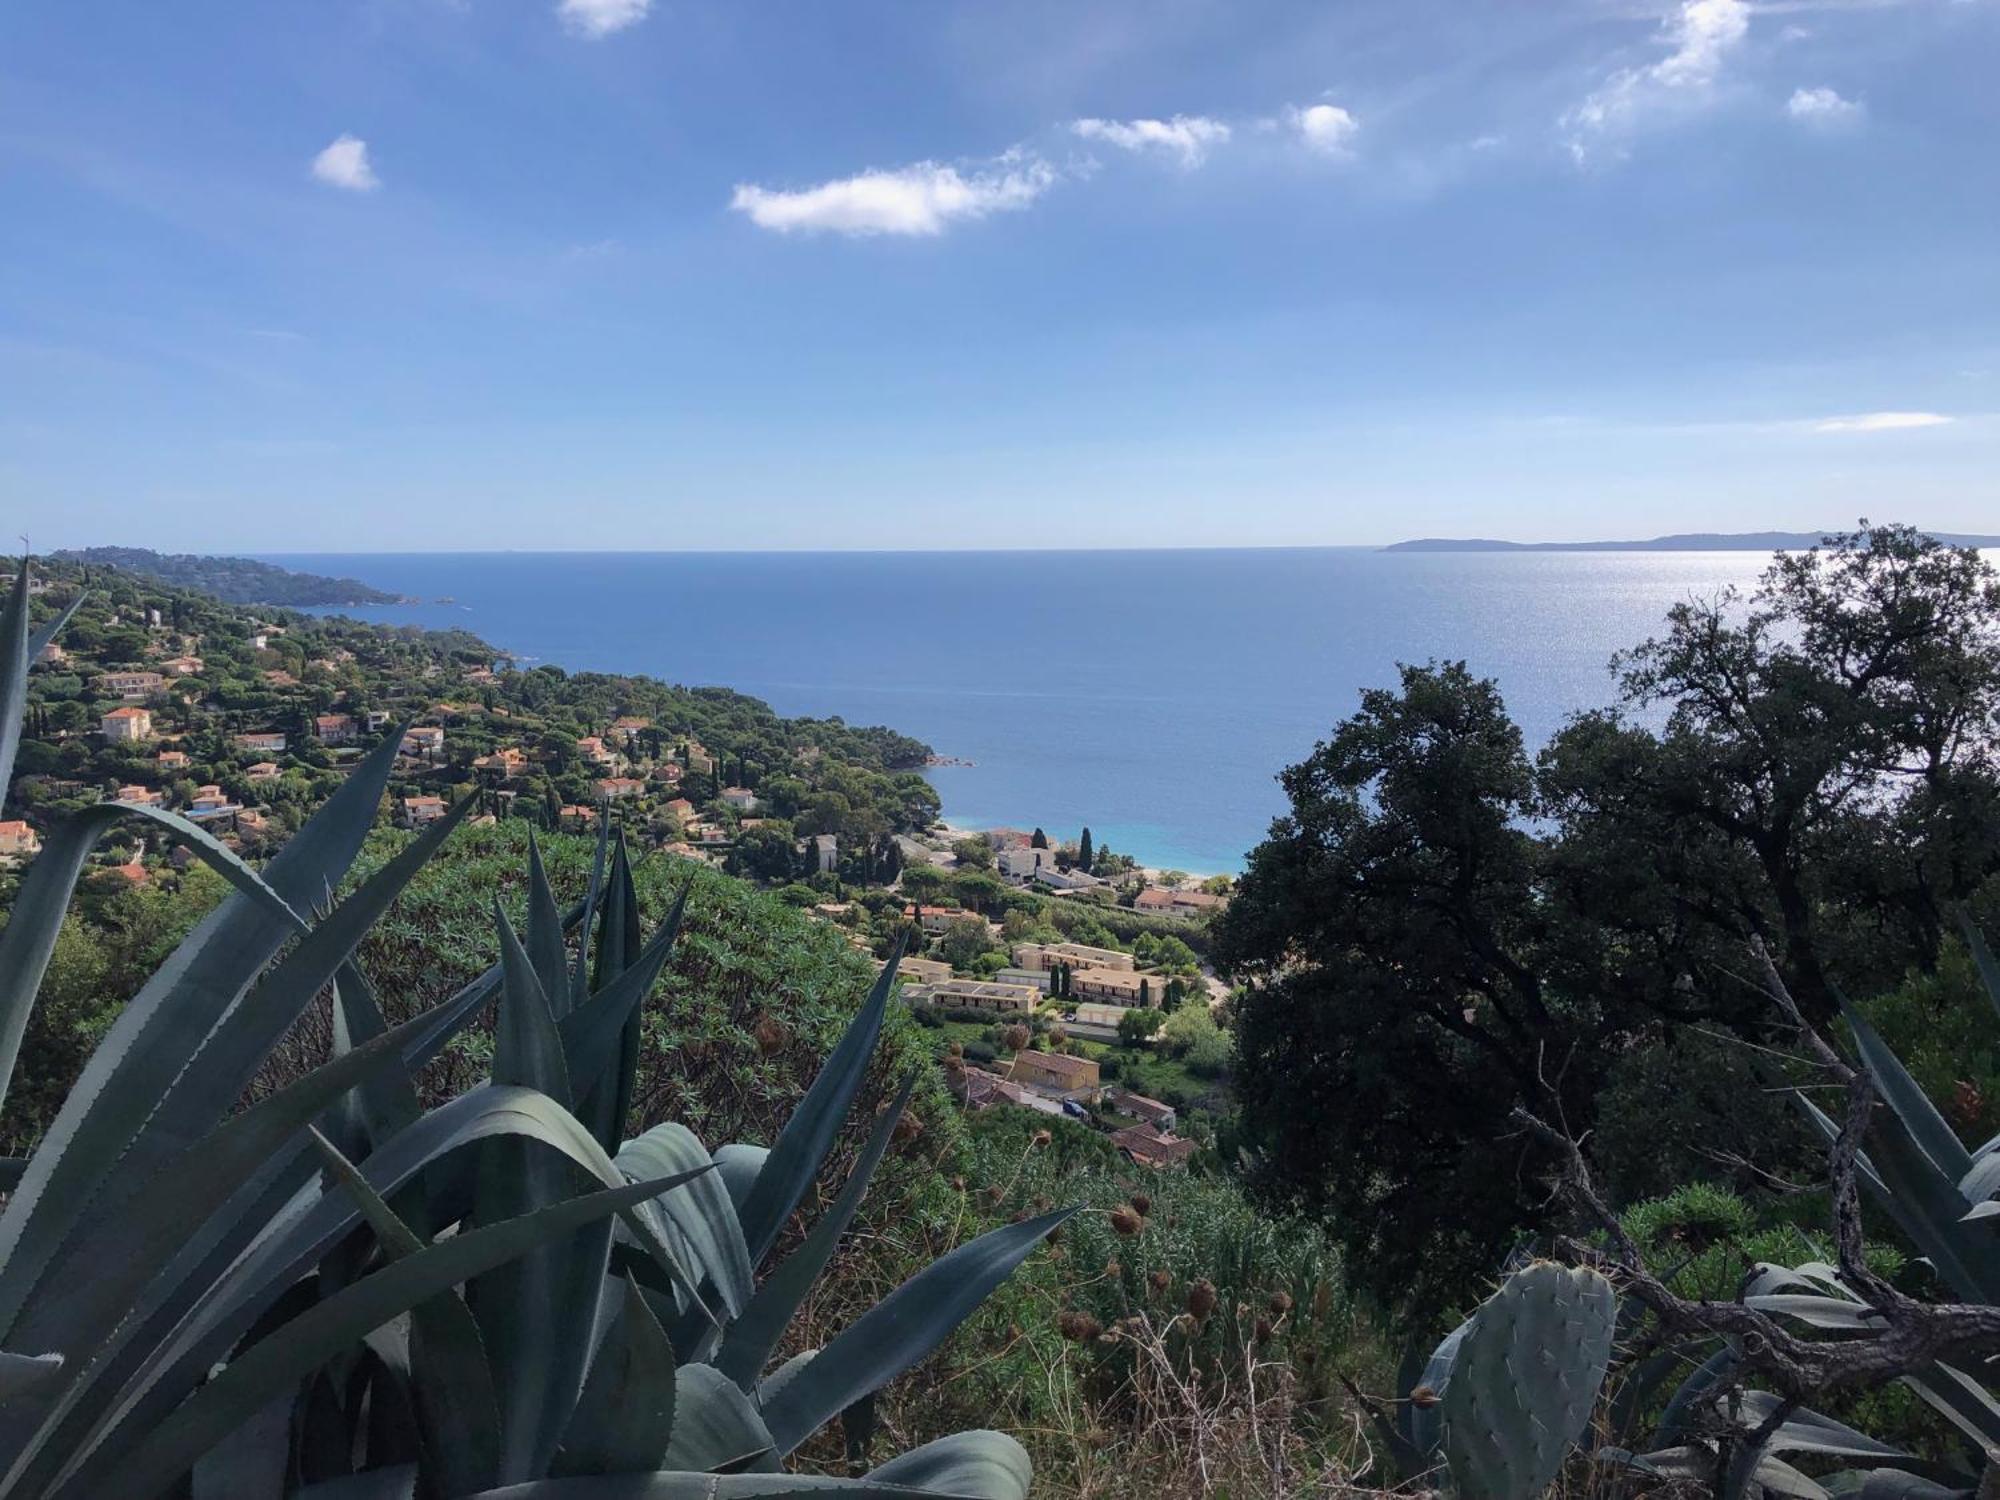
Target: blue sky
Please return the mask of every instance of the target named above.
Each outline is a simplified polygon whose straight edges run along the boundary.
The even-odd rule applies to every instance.
[[[1419,534],[1600,537],[1895,518],[1955,529],[2000,529],[2000,0],[1344,0],[317,0],[311,5],[79,0],[0,12],[0,510],[41,546],[111,541],[200,550],[1247,545],[1372,542]]]

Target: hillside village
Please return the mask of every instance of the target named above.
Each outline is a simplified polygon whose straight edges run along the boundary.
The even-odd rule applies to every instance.
[[[1036,828],[965,833],[940,823],[938,795],[920,772],[930,748],[886,729],[856,729],[838,720],[791,720],[728,690],[676,688],[652,679],[523,667],[473,635],[395,628],[220,600],[114,568],[55,562],[31,582],[40,618],[81,598],[75,615],[32,667],[19,772],[0,829],[0,867],[32,859],[52,819],[100,799],[175,812],[250,857],[271,853],[386,735],[400,737],[386,816],[408,829],[435,822],[462,798],[476,798],[475,823],[523,818],[548,831],[589,832],[606,816],[641,850],[700,862],[770,887],[880,963],[901,944],[904,1000],[940,1029],[949,1072],[969,1108],[1001,1103],[1089,1119],[1114,1132],[1131,1159],[1159,1166],[1184,1161],[1195,1142],[1172,1133],[1180,1112],[1223,1100],[1216,1013],[1226,1021],[1227,988],[1203,971],[1204,923],[1227,903],[1226,883],[1151,873],[1091,840],[1053,841]],[[89,886],[102,893],[177,879],[188,854],[125,824],[97,858]]]

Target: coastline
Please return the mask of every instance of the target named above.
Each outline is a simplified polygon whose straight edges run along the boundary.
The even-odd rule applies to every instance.
[[[1242,870],[1199,870],[1178,866],[1159,866],[1140,864],[1137,872],[1147,884],[1164,884],[1160,877],[1171,870],[1183,877],[1185,882],[1196,884],[1219,876],[1235,881],[1241,878]],[[955,821],[948,817],[941,817],[935,826],[955,840],[962,837],[982,836],[994,827],[1007,826],[998,824],[981,826]]]

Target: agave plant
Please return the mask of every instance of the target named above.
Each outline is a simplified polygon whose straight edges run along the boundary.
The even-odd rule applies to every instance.
[[[139,818],[193,850],[235,887],[121,1012],[31,1159],[8,1163],[0,1251],[0,1500],[162,1496],[360,1500],[394,1497],[782,1496],[829,1489],[868,1495],[1024,1497],[1030,1469],[1020,1446],[1000,1433],[960,1432],[854,1478],[782,1474],[783,1461],[836,1416],[846,1419],[851,1452],[865,1452],[874,1393],[928,1354],[1065,1216],[1061,1211],[986,1234],[927,1267],[822,1348],[772,1365],[797,1308],[826,1266],[892,1136],[910,1088],[880,1117],[837,1200],[783,1260],[767,1265],[853,1106],[883,1024],[895,966],[887,969],[773,1144],[709,1150],[673,1123],[621,1142],[637,1059],[639,1008],[669,958],[687,894],[655,933],[642,932],[627,848],[602,830],[587,896],[565,914],[531,848],[527,921],[519,933],[496,906],[497,964],[448,1001],[391,1028],[353,957],[363,936],[471,807],[462,803],[323,913],[373,821],[401,736],[393,733],[261,871],[188,822],[147,807],[94,806],[54,830],[24,878],[0,940],[0,1099],[83,861],[116,819]],[[14,762],[28,662],[62,622],[29,632],[25,562],[0,620],[0,787]],[[491,1004],[496,1032],[490,1081],[425,1113],[411,1076]],[[257,1067],[308,1006],[331,989],[334,1027],[328,1060],[252,1105],[237,1107]]]
[[[1667,1404],[1651,1453],[1608,1448],[1599,1457],[1649,1478],[1712,1478],[1724,1435],[1735,1443],[1724,1485],[1733,1496],[1758,1491],[1803,1499],[1862,1492],[1874,1500],[1936,1500],[1985,1492],[2000,1474],[2000,1404],[1977,1373],[1937,1358],[1898,1377],[1967,1441],[1965,1467],[1933,1465],[1809,1408],[1783,1406],[1774,1392],[1740,1388],[1741,1345],[1733,1338],[1709,1351]],[[1875,1109],[1855,1169],[1859,1184],[1893,1220],[1960,1304],[1983,1313],[2000,1302],[2000,1242],[1992,1222],[2000,1212],[2000,1137],[1969,1150],[1864,1015],[1848,1005],[1842,1008],[1858,1067],[1886,1109]],[[1841,1341],[1894,1338],[1894,1317],[1835,1265],[1816,1261],[1793,1267],[1761,1263],[1749,1270],[1737,1295],[1742,1304],[1784,1323]],[[2000,1014],[2000,967],[1976,926],[1960,912],[1959,925],[1989,1001]],[[1845,1460],[1851,1466],[1821,1480],[1808,1477],[1788,1461],[1801,1455]],[[1793,1099],[1831,1147],[1841,1127],[1801,1091]]]

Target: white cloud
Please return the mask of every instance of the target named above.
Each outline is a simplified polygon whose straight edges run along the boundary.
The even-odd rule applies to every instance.
[[[1349,111],[1336,105],[1321,103],[1302,108],[1289,108],[1286,114],[1287,123],[1296,131],[1302,141],[1312,149],[1328,154],[1344,154],[1352,138],[1358,130],[1360,124]]]
[[[1200,165],[1210,147],[1228,141],[1231,131],[1227,124],[1207,117],[1176,115],[1169,120],[1139,119],[1123,121],[1088,118],[1074,120],[1069,128],[1079,137],[1103,142],[1131,152],[1159,149],[1175,154],[1185,168]]]
[[[1882,411],[1823,419],[1814,424],[1814,431],[1822,433],[1870,433],[1935,427],[1951,423],[1955,419],[1946,415],[1930,412]]]
[[[958,221],[979,219],[997,211],[1024,209],[1056,182],[1056,173],[1046,162],[1009,155],[989,170],[961,173],[956,167],[927,161],[892,170],[873,170],[799,190],[774,190],[747,183],[736,188],[730,205],[761,227],[778,232],[835,233],[851,236],[936,236]]]
[[[1797,88],[1787,103],[1787,113],[1794,119],[1811,126],[1832,127],[1856,122],[1864,112],[1864,106],[1858,101],[1846,99],[1832,87]]]
[[[1747,36],[1751,11],[1745,0],[1682,0],[1659,38],[1669,49],[1667,55],[1646,66],[1621,68],[1562,118],[1571,152],[1580,162],[1588,157],[1595,140],[1627,131],[1655,112],[1687,108],[1703,101],[1713,89],[1729,56]]]
[[[367,142],[350,134],[342,134],[319,153],[312,162],[311,173],[317,180],[348,191],[369,192],[381,185],[369,160]]]
[[[645,18],[651,8],[652,0],[560,0],[557,13],[565,27],[577,35],[597,39],[634,25]]]

